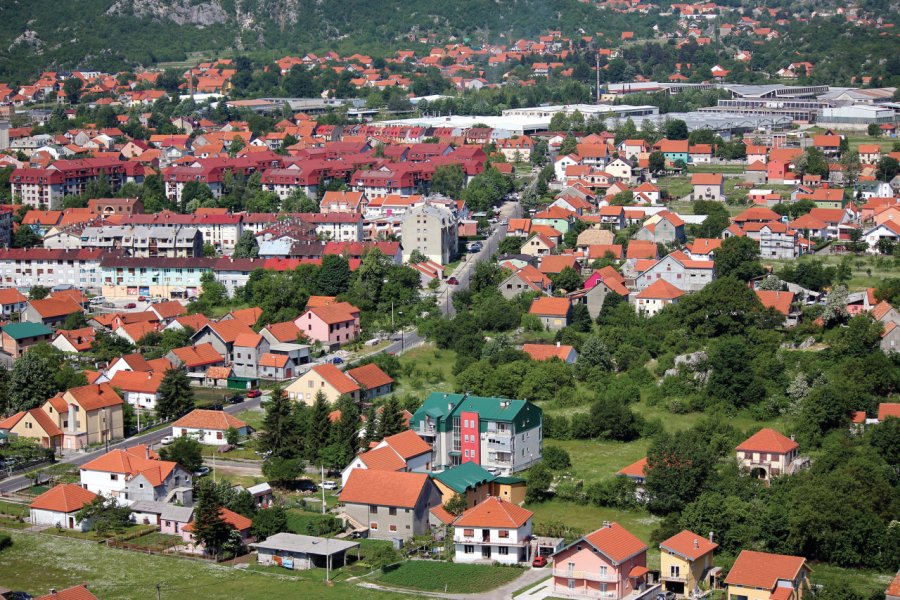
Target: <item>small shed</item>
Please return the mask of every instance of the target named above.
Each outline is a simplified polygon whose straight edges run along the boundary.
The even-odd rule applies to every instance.
[[[289,569],[300,570],[305,570],[317,567],[325,567],[336,568],[345,565],[346,551],[356,548],[358,553],[360,543],[336,539],[310,536],[287,533],[279,533],[269,537],[265,541],[250,544],[257,552],[259,564],[268,565],[279,565]]]

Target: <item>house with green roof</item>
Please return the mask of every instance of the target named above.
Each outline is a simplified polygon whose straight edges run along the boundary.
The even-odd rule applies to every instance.
[[[410,428],[431,445],[434,451],[433,471],[439,471],[470,462],[482,467],[493,475],[509,475],[528,468],[542,457],[542,409],[525,400],[474,396],[475,395],[433,392],[410,419]]]
[[[30,347],[43,342],[50,342],[54,332],[44,324],[32,322],[21,322],[19,323],[10,323],[0,328],[0,346],[3,352],[14,358],[18,357]]]
[[[445,504],[458,494],[466,495],[468,509],[490,497],[499,497],[504,500],[516,504],[524,503],[526,486],[524,479],[512,476],[502,477],[494,475],[474,462],[470,461],[430,475],[442,494],[442,504]]]

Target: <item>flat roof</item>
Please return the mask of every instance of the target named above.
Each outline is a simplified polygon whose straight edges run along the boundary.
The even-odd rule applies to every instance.
[[[265,541],[248,544],[253,548],[295,552],[323,556],[334,555],[359,546],[359,542],[351,542],[343,540],[287,533],[279,533],[269,537]]]

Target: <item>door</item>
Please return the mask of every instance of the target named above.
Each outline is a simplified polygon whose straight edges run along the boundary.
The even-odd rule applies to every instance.
[[[482,546],[482,557],[485,558],[489,559],[491,556],[491,547],[487,545],[483,545],[485,546]]]
[[[69,524],[68,528],[70,529],[74,529],[75,527],[75,522],[74,517],[70,516],[69,517]]]

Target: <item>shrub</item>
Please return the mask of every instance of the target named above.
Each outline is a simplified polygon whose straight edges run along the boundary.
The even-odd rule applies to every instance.
[[[5,533],[0,533],[0,551],[12,545],[12,540],[10,535]]]

